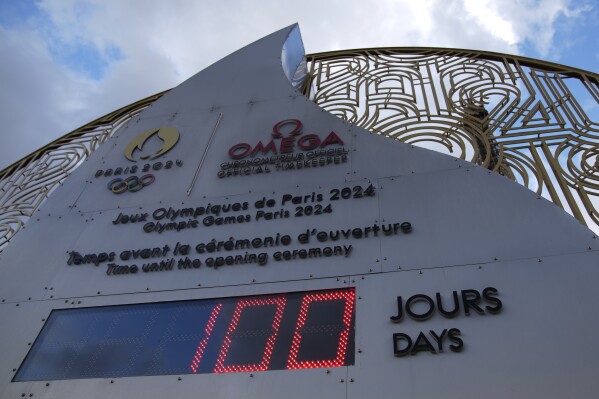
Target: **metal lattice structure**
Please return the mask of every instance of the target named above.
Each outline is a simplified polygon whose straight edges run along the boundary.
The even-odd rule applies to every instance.
[[[550,200],[593,229],[599,232],[599,121],[593,119],[588,112],[599,105],[599,74],[517,56],[477,51],[425,48],[391,48],[346,51],[307,55],[310,76],[305,86],[306,95],[322,108],[356,125],[391,138],[437,150],[473,162],[518,182]],[[163,92],[117,110],[70,133],[31,154],[0,172],[0,251],[5,247],[52,190],[120,127],[164,94]]]
[[[447,49],[419,48],[397,48],[393,49],[373,49],[316,54],[307,57],[311,68],[307,90],[311,99],[324,109],[364,128],[391,138],[441,151],[483,166],[520,183],[563,208],[583,223],[598,231],[599,217],[597,210],[599,190],[599,120],[592,120],[585,108],[592,110],[599,104],[599,74],[550,63],[503,54]]]
[[[41,148],[6,168],[0,172],[0,252],[20,230],[50,193],[58,186],[84,161],[121,126],[130,120],[165,93],[159,93],[115,111],[91,122]]]

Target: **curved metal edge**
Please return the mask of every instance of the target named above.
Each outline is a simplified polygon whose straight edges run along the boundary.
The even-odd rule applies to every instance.
[[[541,68],[553,72],[563,73],[569,76],[576,77],[580,77],[580,75],[587,75],[597,84],[599,84],[599,73],[594,72],[561,64],[513,54],[457,48],[429,47],[382,47],[380,48],[364,48],[341,50],[308,54],[306,56],[308,62],[328,60],[350,56],[361,55],[366,55],[370,52],[384,52],[386,51],[397,54],[421,54],[430,52],[433,53],[444,53],[448,55],[462,57],[474,57],[481,56],[487,59],[498,61],[502,61],[508,58],[516,60],[524,66],[535,68]]]
[[[32,162],[38,159],[44,154],[61,146],[68,143],[72,140],[81,136],[99,127],[112,124],[127,114],[150,105],[169,91],[170,89],[152,95],[125,106],[98,118],[58,138],[9,165],[0,171],[0,180],[8,176]]]

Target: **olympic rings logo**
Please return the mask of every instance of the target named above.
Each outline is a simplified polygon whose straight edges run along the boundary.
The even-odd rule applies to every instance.
[[[137,176],[131,176],[124,179],[118,178],[112,180],[108,183],[107,188],[111,191],[116,194],[120,194],[126,191],[132,192],[136,192],[142,189],[142,188],[151,184],[155,181],[155,176],[151,174],[147,174],[143,176],[138,178]]]

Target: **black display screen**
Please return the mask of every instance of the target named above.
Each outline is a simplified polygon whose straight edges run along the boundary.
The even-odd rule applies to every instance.
[[[13,380],[24,381],[181,374],[238,372],[335,367],[354,364],[354,322],[355,292],[353,288],[341,289],[240,297],[57,310],[52,311],[47,321]]]

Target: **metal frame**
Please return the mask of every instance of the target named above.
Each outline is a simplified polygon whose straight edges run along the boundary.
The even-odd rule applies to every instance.
[[[431,48],[378,48],[340,51],[307,55],[309,75],[303,90],[310,99],[325,110],[361,127],[399,141],[419,145],[467,160],[512,179],[552,201],[595,231],[599,231],[599,123],[588,116],[582,101],[585,95],[589,106],[599,105],[599,74],[553,63],[512,55],[470,50]],[[118,129],[167,92],[166,90],[108,114],[65,135],[0,171],[0,252],[7,245],[50,193],[58,185]]]

